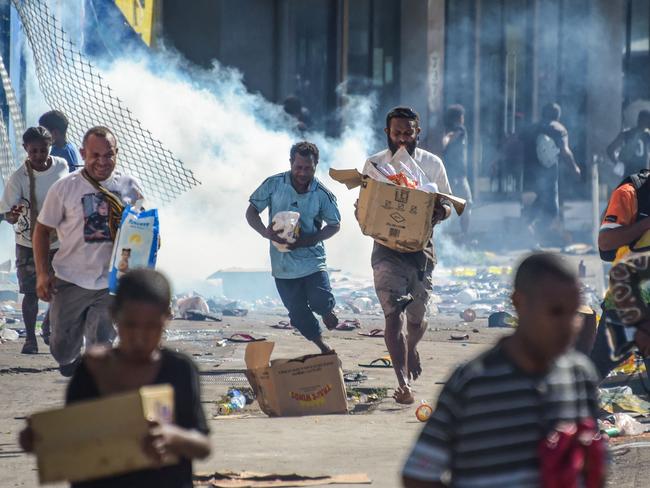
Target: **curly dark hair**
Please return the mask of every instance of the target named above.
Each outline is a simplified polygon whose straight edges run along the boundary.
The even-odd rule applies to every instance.
[[[58,110],[53,110],[45,113],[39,118],[39,125],[45,127],[49,130],[55,129],[61,131],[64,135],[68,128],[69,122],[67,118],[64,113]]]
[[[318,164],[319,160],[319,151],[318,147],[314,144],[306,141],[302,141],[295,144],[291,147],[290,154],[290,161],[293,162],[297,153],[304,157],[312,156],[315,164]]]
[[[23,134],[22,139],[24,145],[34,142],[45,142],[51,146],[53,140],[52,136],[48,130],[45,127],[39,126],[37,127],[29,127]]]
[[[401,118],[415,121],[416,124],[419,128],[419,114],[409,107],[400,106],[394,108],[387,114],[386,119],[386,128],[390,130],[390,123],[393,118]]]

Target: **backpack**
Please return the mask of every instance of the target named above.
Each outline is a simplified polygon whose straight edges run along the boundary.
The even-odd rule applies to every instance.
[[[650,170],[646,169],[625,178],[617,187],[618,188],[626,184],[632,184],[636,192],[638,213],[637,211],[636,222],[650,215],[650,185],[648,184],[648,179],[650,179]],[[608,262],[612,262],[615,260],[618,249],[608,251],[604,251],[599,249],[599,253],[602,260]],[[628,244],[631,248],[640,238]]]
[[[553,139],[546,134],[540,133],[536,138],[536,150],[537,158],[541,165],[546,168],[550,168],[558,164],[559,155],[560,151]]]

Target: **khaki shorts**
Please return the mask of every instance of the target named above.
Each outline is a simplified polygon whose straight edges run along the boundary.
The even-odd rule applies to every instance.
[[[432,271],[424,272],[408,261],[403,259],[383,259],[373,264],[373,269],[375,288],[378,299],[386,316],[402,311],[406,312],[408,322],[415,324],[421,323],[425,316],[432,288]],[[409,305],[404,306],[411,298]]]

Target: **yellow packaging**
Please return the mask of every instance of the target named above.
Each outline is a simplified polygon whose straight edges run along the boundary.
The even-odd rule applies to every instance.
[[[133,392],[114,395],[95,400],[79,402],[64,408],[38,413],[31,416],[31,425],[34,435],[40,484],[63,481],[76,482],[111,476],[154,467],[154,461],[143,453],[142,447],[143,441],[148,431],[148,419],[170,424],[174,419],[174,391],[172,385],[145,386]],[[176,464],[179,459],[172,458],[165,461],[165,465]]]
[[[330,353],[304,356],[292,359],[282,359],[270,360],[274,346],[274,342],[263,341],[248,344],[245,354],[248,380],[256,394],[261,410],[269,416],[293,416],[347,413],[347,399],[340,359],[334,352]]]

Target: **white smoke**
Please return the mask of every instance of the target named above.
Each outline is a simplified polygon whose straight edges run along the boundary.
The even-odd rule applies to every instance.
[[[187,72],[170,56],[164,56],[164,63],[157,62],[155,71],[145,62],[119,60],[104,72],[108,83],[146,128],[195,172],[202,185],[183,195],[171,204],[160,209],[163,245],[159,257],[159,267],[172,277],[178,290],[193,286],[218,269],[234,267],[270,269],[268,244],[247,225],[244,216],[249,196],[266,177],[289,169],[289,148],[302,137],[287,129],[287,119],[281,108],[258,95],[248,93],[237,71],[216,64],[211,72]],[[353,204],[359,190],[350,191],[327,176],[328,167],[362,167],[372,142],[372,101],[367,98],[351,98],[343,115],[348,124],[338,140],[316,133],[303,136],[320,146],[321,161],[317,175],[337,197],[342,215],[342,231],[326,243],[329,265],[357,274],[369,276],[371,240],[361,234],[353,214]]]

